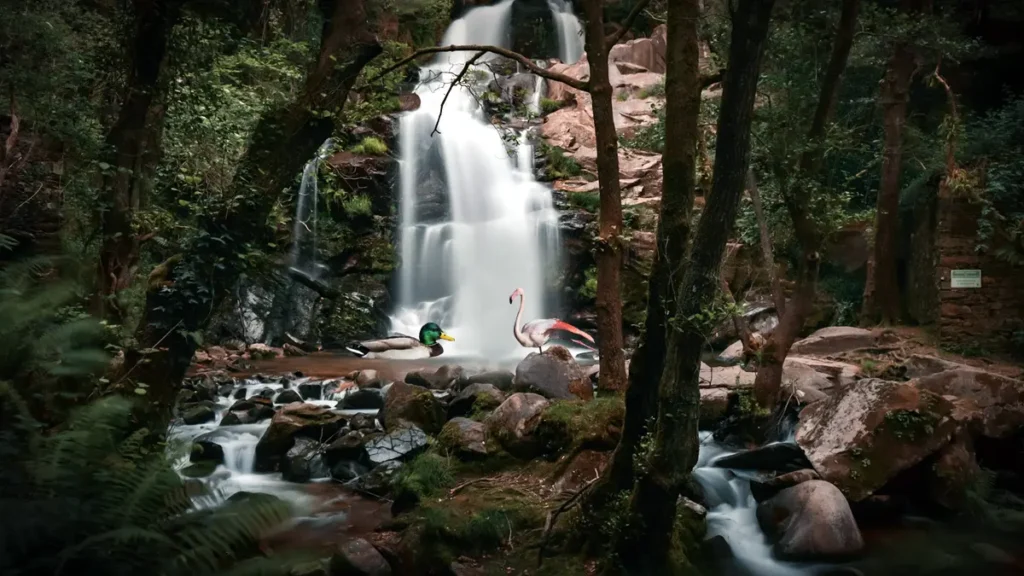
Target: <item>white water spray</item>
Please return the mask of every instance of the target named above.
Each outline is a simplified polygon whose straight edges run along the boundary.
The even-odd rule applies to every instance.
[[[548,0],[548,5],[552,13],[559,39],[559,58],[564,64],[575,64],[582,56],[584,48],[584,38],[580,21],[573,12],[571,0]]]

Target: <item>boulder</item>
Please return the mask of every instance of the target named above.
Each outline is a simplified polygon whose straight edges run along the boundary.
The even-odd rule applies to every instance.
[[[357,490],[380,496],[386,495],[390,489],[392,480],[397,471],[401,469],[403,465],[400,461],[392,460],[383,463],[375,467],[367,473],[360,475],[349,482],[349,485]]]
[[[281,460],[294,445],[296,437],[312,438],[317,440],[329,438],[340,430],[345,424],[342,416],[319,406],[303,403],[293,403],[285,406],[273,416],[270,425],[257,444],[255,451],[254,472],[272,472],[279,469]]]
[[[793,397],[797,402],[808,404],[826,398],[826,392],[832,388],[832,382],[829,378],[805,364],[797,363],[783,363],[782,390],[783,397]]]
[[[282,355],[279,351],[265,344],[260,343],[257,343],[249,345],[247,353],[250,359],[257,360],[268,359],[272,359]]]
[[[517,393],[510,396],[485,419],[484,423],[489,434],[494,438],[509,452],[515,455],[528,458],[534,455],[538,448],[538,442],[533,433],[537,428],[542,418],[544,409],[548,406],[549,402],[541,395],[529,393]]]
[[[369,473],[371,469],[366,465],[357,461],[341,461],[330,467],[330,475],[332,479],[342,482],[349,482]]]
[[[353,430],[373,430],[377,428],[377,424],[375,415],[359,413],[351,415],[350,425]]]
[[[833,326],[820,329],[803,339],[793,344],[790,351],[794,355],[814,355],[827,356],[857,349],[873,347],[877,344],[877,335],[870,330],[855,327]]]
[[[810,480],[783,490],[772,498],[760,504],[757,509],[757,519],[765,533],[775,541],[774,548],[780,558],[793,560],[832,560],[848,558],[860,552],[865,545],[849,505],[842,492],[830,483],[820,480]]]
[[[462,459],[466,460],[483,457],[488,455],[487,437],[486,428],[482,423],[461,417],[457,417],[448,421],[442,429],[437,438],[440,445],[445,449]]]
[[[469,385],[476,384],[487,384],[492,385],[499,390],[503,392],[509,392],[512,388],[514,377],[514,373],[504,370],[498,370],[494,371],[489,371],[469,376],[463,379],[463,388]]]
[[[952,415],[953,405],[942,397],[907,383],[896,383],[875,379],[864,379],[849,387],[835,390],[825,399],[810,405],[801,411],[795,439],[820,476],[838,487],[853,502],[863,499],[901,472],[915,465],[948,443],[958,426]]]
[[[462,376],[464,371],[462,367],[451,365],[443,365],[435,371],[415,371],[407,373],[404,379],[406,383],[433,390],[449,390]]]
[[[860,367],[854,364],[811,357],[788,355],[784,363],[784,370],[794,365],[800,365],[814,370],[827,377],[834,386],[849,386],[861,377],[862,371]]]
[[[289,404],[295,402],[303,402],[303,399],[296,390],[286,389],[280,392],[274,400],[275,404]]]
[[[550,399],[570,399],[577,398],[587,400],[593,399],[593,387],[588,377],[567,349],[561,346],[552,346],[541,353],[531,353],[517,365],[513,387],[514,391],[535,393]]]
[[[954,416],[976,433],[988,438],[1001,439],[1014,435],[1024,427],[1024,382],[988,372],[964,367],[937,373],[911,381],[917,388],[952,398],[956,409]]]
[[[306,356],[308,353],[297,346],[289,342],[283,344],[282,348],[284,356],[291,357],[297,357]]]
[[[338,406],[341,409],[358,410],[379,409],[384,406],[384,397],[381,390],[373,388],[363,388],[350,391],[344,396]]]
[[[752,387],[757,373],[745,371],[738,366],[712,367],[702,362],[700,369],[700,387],[721,388],[745,388]]]
[[[699,416],[701,429],[711,428],[719,421],[727,415],[730,399],[730,391],[725,388],[716,388],[702,387],[700,390],[700,409]]]
[[[387,430],[393,430],[408,425],[412,425],[420,428],[428,434],[435,434],[439,432],[445,421],[445,409],[428,389],[403,382],[395,382],[389,388],[386,393],[383,407],[380,412],[380,417]]]
[[[976,460],[969,437],[965,434],[958,434],[951,443],[940,450],[927,477],[928,487],[928,495],[930,500],[949,510],[959,510],[963,509],[969,489],[973,487],[981,475],[981,470]]]
[[[505,396],[498,388],[491,384],[470,384],[452,399],[448,407],[448,418],[467,416],[473,413],[482,413],[492,410],[504,402]]]
[[[722,351],[716,358],[716,362],[725,365],[733,365],[742,363],[743,359],[743,343],[741,340],[737,340]]]
[[[195,425],[213,421],[216,417],[216,413],[213,407],[205,404],[201,404],[188,407],[182,416],[182,421],[187,425]]]
[[[284,480],[294,482],[307,482],[313,479],[325,478],[329,476],[329,471],[323,457],[322,446],[319,441],[304,437],[296,437],[294,444],[286,453],[282,459],[280,467]]]
[[[905,376],[910,379],[915,379],[951,370],[966,369],[972,369],[970,366],[942,359],[934,356],[914,354],[902,363],[905,370]]]
[[[750,484],[751,494],[759,503],[770,498],[782,490],[810,480],[819,480],[820,476],[812,469],[806,468],[776,476],[762,479],[751,479]]]
[[[300,395],[304,400],[318,400],[322,399],[323,389],[323,384],[320,382],[306,382],[298,384],[297,388]]]
[[[374,546],[362,538],[351,538],[340,545],[330,560],[329,571],[329,576],[391,576],[392,572],[390,565]]]
[[[360,370],[355,378],[356,384],[361,388],[379,388],[382,386],[382,382],[376,370],[368,369]]]
[[[340,437],[330,442],[324,449],[324,455],[328,465],[332,466],[337,463],[343,461],[356,461],[364,459],[366,455],[363,447],[366,435],[362,432],[358,430],[351,430]]]
[[[209,436],[209,434],[205,434],[194,440],[191,447],[189,460],[192,462],[200,462],[209,461],[218,464],[223,463],[224,459],[224,454],[222,446],[214,442]]]
[[[374,437],[365,443],[363,447],[366,453],[368,461],[374,465],[393,460],[408,460],[424,451],[428,445],[428,439],[424,431],[414,426],[406,425],[379,436]]]
[[[810,467],[810,463],[799,446],[789,442],[774,442],[764,446],[718,458],[712,463],[716,467],[750,470],[769,471],[776,473],[784,473],[796,471]]]
[[[609,62],[613,64],[628,63],[655,73],[664,74],[666,70],[665,52],[658,53],[659,49],[664,49],[662,45],[651,38],[638,38],[614,45],[609,52]]]
[[[221,420],[219,425],[223,426],[254,423],[262,421],[273,416],[274,414],[273,404],[271,400],[260,396],[254,396],[250,398],[236,401],[228,410]]]

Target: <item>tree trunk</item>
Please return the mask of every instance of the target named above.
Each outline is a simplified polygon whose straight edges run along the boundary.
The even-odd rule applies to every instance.
[[[597,282],[596,305],[600,363],[599,388],[603,390],[623,390],[626,386],[626,378],[623,348],[621,283],[622,251],[622,213],[619,183],[618,154],[618,139],[614,123],[614,114],[612,106],[612,89],[609,78],[608,50],[605,42],[603,13],[604,5],[603,0],[587,0],[582,4],[586,23],[586,51],[590,69],[589,92],[591,96],[595,131],[598,175],[600,190],[599,233],[597,244]]]
[[[780,322],[765,344],[754,385],[755,397],[761,407],[773,408],[778,399],[784,363],[791,347],[812,311],[816,292],[819,264],[819,251],[823,238],[823,234],[807,210],[810,202],[811,189],[805,184],[820,168],[822,153],[822,143],[827,126],[834,116],[840,83],[852,47],[860,0],[844,0],[836,36],[829,62],[826,68],[818,101],[808,134],[809,147],[801,154],[797,168],[799,176],[798,183],[783,196],[794,227],[794,232],[804,256],[797,288],[791,301],[780,314]]]
[[[651,453],[638,456],[644,461],[629,503],[629,530],[624,530],[616,549],[627,574],[672,574],[685,565],[685,559],[670,558],[677,500],[686,487],[698,454],[699,382],[700,355],[708,332],[714,327],[689,320],[712,304],[719,287],[718,274],[726,242],[731,236],[750,161],[750,141],[754,102],[773,0],[738,0],[733,16],[728,66],[725,76],[718,126],[713,187],[697,228],[687,271],[673,278],[676,311],[668,326],[668,344],[664,370],[659,383],[657,417]],[[697,2],[679,2],[688,9],[684,18],[695,23],[699,12]],[[689,23],[687,32],[696,39],[696,24]],[[696,133],[693,129],[689,152],[695,149]]]
[[[895,43],[882,83],[879,102],[883,110],[884,143],[881,178],[876,207],[874,247],[864,294],[863,315],[866,320],[887,323],[897,323],[901,316],[901,297],[898,279],[896,258],[899,234],[899,205],[903,134],[909,99],[909,91],[915,66],[913,49],[909,42]],[[915,0],[904,0],[901,7],[905,11],[914,11]]]
[[[133,41],[132,66],[129,76],[127,93],[117,119],[106,139],[111,155],[103,174],[104,198],[100,220],[103,238],[98,267],[98,285],[94,303],[95,315],[121,325],[124,319],[124,312],[117,303],[117,294],[128,286],[134,277],[139,258],[139,235],[133,226],[134,216],[144,202],[144,194],[159,158],[162,127],[164,82],[161,76],[171,32],[179,17],[181,5],[180,0],[135,0],[133,4],[135,28]]]
[[[140,348],[127,353],[121,378],[123,387],[140,382],[148,385],[146,424],[161,432],[196,347],[196,335],[206,328],[211,315],[249,265],[247,244],[262,245],[269,231],[266,222],[277,195],[292,184],[295,176],[334,130],[334,119],[340,116],[349,93],[362,69],[383,50],[372,32],[364,0],[335,0],[321,2],[324,20],[319,58],[308,72],[304,89],[292,104],[267,112],[256,126],[249,149],[241,161],[233,183],[233,195],[243,199],[231,211],[205,219],[195,242],[182,254],[159,266],[150,276],[144,316],[136,333]]]
[[[626,414],[621,438],[608,466],[585,504],[587,514],[599,513],[615,493],[630,489],[634,483],[633,462],[639,441],[647,434],[648,420],[656,414],[657,388],[664,364],[666,341],[666,315],[674,309],[670,277],[682,273],[690,231],[690,224],[695,191],[695,153],[697,144],[700,95],[698,58],[699,54],[695,26],[697,0],[686,0],[670,5],[667,22],[666,83],[666,137],[663,158],[663,193],[660,209],[653,266],[649,280],[645,329],[631,362],[628,387],[625,394]]]

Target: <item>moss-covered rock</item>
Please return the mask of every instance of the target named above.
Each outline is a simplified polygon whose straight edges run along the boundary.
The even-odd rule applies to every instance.
[[[462,417],[456,417],[446,423],[437,437],[438,446],[442,449],[463,459],[470,460],[485,457],[492,451],[487,436],[486,427],[482,423]]]
[[[409,424],[419,427],[428,434],[437,434],[441,429],[445,421],[445,409],[428,389],[402,382],[395,382],[390,387],[385,396],[384,407],[379,414],[386,429],[390,431]]]

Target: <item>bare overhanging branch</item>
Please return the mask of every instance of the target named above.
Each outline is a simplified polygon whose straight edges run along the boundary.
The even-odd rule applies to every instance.
[[[440,133],[439,126],[443,112],[444,106],[454,87],[459,84],[472,65],[478,61],[485,53],[484,51],[479,51],[470,59],[466,61],[462,69],[450,84],[442,100],[434,128],[431,133],[431,137],[436,133]]]
[[[550,71],[541,67],[522,54],[500,47],[488,45],[450,45],[424,48],[417,51],[384,70],[368,82],[373,82],[402,67],[426,55],[441,53],[460,52],[479,52],[496,54],[508,58],[517,62],[536,75],[552,81],[561,82],[573,88],[583,91],[589,91],[589,82],[574,78],[565,74]]]
[[[636,19],[644,10],[649,3],[649,0],[641,0],[636,3],[624,22],[622,22],[620,29],[606,37],[605,42],[606,50],[609,50],[623,38],[629,31],[632,27]]]

